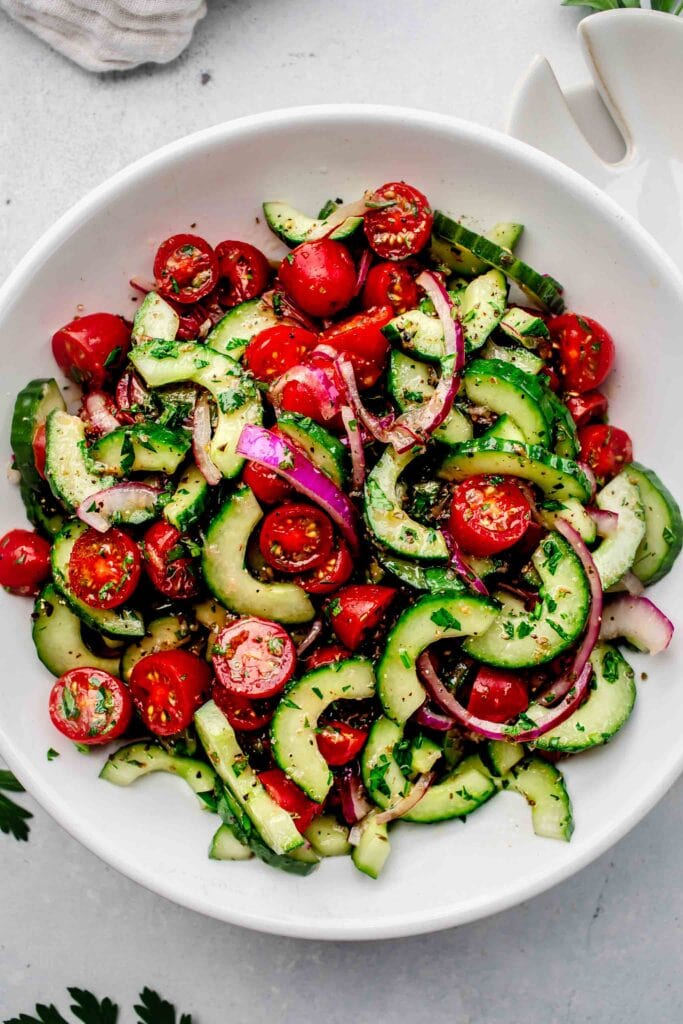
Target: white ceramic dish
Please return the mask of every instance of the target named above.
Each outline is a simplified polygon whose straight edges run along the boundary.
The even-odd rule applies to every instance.
[[[49,231],[19,266],[0,295],[0,322],[4,339],[3,388],[0,428],[7,447],[12,398],[29,377],[53,372],[48,341],[54,327],[71,318],[79,302],[89,309],[131,309],[127,280],[132,273],[146,274],[158,240],[193,224],[211,240],[241,236],[278,252],[258,218],[262,198],[282,198],[313,211],[329,196],[355,197],[366,186],[401,176],[421,187],[437,207],[472,216],[482,227],[505,217],[529,225],[521,250],[527,260],[566,282],[568,302],[608,325],[618,341],[618,369],[610,388],[614,419],[632,431],[639,459],[661,471],[671,488],[680,490],[683,453],[678,441],[683,350],[678,341],[683,315],[683,283],[669,260],[644,231],[597,188],[546,156],[503,135],[425,112],[363,106],[345,106],[276,112],[222,125],[179,142],[139,162],[98,188]],[[612,746],[570,762],[566,770],[578,827],[570,845],[533,837],[525,803],[512,794],[502,794],[463,824],[455,822],[432,827],[400,826],[394,832],[392,856],[379,883],[358,874],[348,859],[327,861],[308,879],[294,879],[252,861],[248,865],[209,862],[205,850],[215,822],[172,777],[153,777],[126,791],[97,780],[102,755],[81,756],[52,730],[45,707],[50,678],[36,660],[30,641],[29,603],[3,595],[0,640],[5,656],[0,714],[0,750],[22,781],[50,813],[81,842],[123,873],[178,903],[229,922],[278,933],[324,939],[381,938],[429,931],[480,918],[539,893],[582,867],[617,840],[654,805],[683,768],[682,639],[655,660],[633,658],[637,671],[648,671],[633,718]],[[0,531],[22,522],[19,496],[4,478],[0,483]],[[677,573],[656,587],[656,599],[676,618]],[[53,745],[62,757],[48,764],[45,753]]]

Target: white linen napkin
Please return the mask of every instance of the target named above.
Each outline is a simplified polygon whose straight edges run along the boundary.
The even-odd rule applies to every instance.
[[[0,5],[10,16],[33,32],[55,49],[89,71],[127,70],[145,62],[166,63],[178,56],[190,41],[195,25],[206,13],[206,0],[0,0]]]

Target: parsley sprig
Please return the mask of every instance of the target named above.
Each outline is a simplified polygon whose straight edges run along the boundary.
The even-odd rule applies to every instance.
[[[27,841],[30,830],[26,820],[32,818],[32,814],[4,794],[8,792],[24,792],[24,788],[10,770],[0,770],[0,831],[6,834],[10,834],[20,841]]]
[[[66,990],[73,1001],[70,1005],[71,1014],[83,1024],[117,1024],[119,1008],[108,996],[100,1000],[91,992],[75,987],[70,987]],[[192,1024],[192,1015],[183,1012],[178,1019],[174,1005],[165,1000],[154,991],[145,987],[139,995],[140,1002],[134,1006],[137,1024]],[[5,1020],[4,1024],[70,1024],[54,1004],[36,1004],[35,1015],[23,1013],[16,1017]]]

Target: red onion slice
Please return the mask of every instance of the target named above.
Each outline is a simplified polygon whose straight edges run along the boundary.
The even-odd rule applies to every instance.
[[[668,647],[674,632],[673,624],[648,598],[633,596],[623,596],[609,602],[605,607],[599,639],[612,640],[623,638],[639,650],[654,655],[660,653]]]
[[[296,649],[297,657],[302,657],[307,650],[312,646],[321,634],[323,630],[323,623],[320,619],[314,621],[307,635],[301,642]]]
[[[242,456],[270,468],[287,480],[298,491],[320,506],[334,522],[355,553],[360,549],[357,528],[357,512],[352,502],[337,485],[299,450],[285,439],[262,427],[248,423],[242,430],[236,450]]]
[[[365,479],[365,457],[362,438],[358,421],[350,407],[346,405],[341,408],[342,421],[346,432],[352,464],[352,485],[354,492],[361,494]]]
[[[408,794],[391,807],[377,814],[375,820],[378,825],[385,824],[406,814],[416,806],[430,787],[435,777],[435,773],[432,772],[421,775],[412,786]]]
[[[269,395],[276,408],[280,407],[282,394],[286,385],[291,382],[295,382],[303,386],[312,393],[325,420],[330,420],[339,412],[340,393],[330,375],[322,366],[307,366],[302,364],[294,367],[284,373],[270,389]]]
[[[130,287],[144,294],[156,291],[157,287],[156,283],[139,277],[134,277],[129,280]]]
[[[111,399],[107,394],[101,391],[92,391],[84,398],[83,408],[88,421],[94,432],[101,436],[107,435],[121,426],[121,422],[111,411]]]
[[[276,313],[283,323],[289,322],[297,324],[317,334],[319,329],[316,323],[293,303],[282,291],[275,289],[261,295],[261,300]]]
[[[448,528],[442,526],[442,531],[449,553],[449,563],[458,576],[462,578],[473,592],[489,597],[489,591],[484,583],[473,571],[463,558],[462,553],[457,543]]]
[[[347,824],[353,825],[364,818],[372,809],[372,805],[367,796],[357,764],[345,765],[337,779],[337,789],[340,799],[342,815]]]
[[[195,404],[192,427],[192,448],[195,461],[197,466],[209,485],[214,486],[222,480],[222,474],[211,459],[209,453],[209,447],[212,437],[211,417],[209,402],[206,394],[202,394]]]
[[[355,290],[354,295],[358,296],[363,289],[372,261],[372,251],[369,249],[365,249],[362,254],[358,266],[358,270]]]
[[[397,426],[398,422],[393,414],[381,417],[373,413],[365,407],[360,396],[352,364],[343,356],[338,356],[335,361],[335,366],[345,386],[348,402],[354,414],[374,438],[384,444],[392,444],[398,450],[399,445],[406,450],[417,444],[422,445],[422,441],[416,434],[402,427]]]
[[[623,575],[619,581],[609,588],[609,593],[625,591],[632,596],[641,596],[644,592],[645,588],[643,582],[630,570]]]
[[[619,517],[617,513],[595,507],[588,507],[586,510],[596,526],[598,535],[603,538],[613,536],[617,529]]]
[[[597,482],[595,474],[593,470],[589,464],[583,461],[578,461],[578,465],[587,478],[591,488],[591,492],[589,497],[589,501],[592,501],[595,496],[597,489]]]
[[[416,723],[426,728],[441,732],[448,732],[456,723],[453,717],[435,709],[429,702],[425,702],[417,711],[415,717]]]
[[[115,522],[123,521],[133,524],[144,521],[149,518],[149,513],[155,510],[161,490],[146,484],[131,482],[122,482],[95,493],[84,500],[77,509],[77,515],[85,524],[104,534]]]

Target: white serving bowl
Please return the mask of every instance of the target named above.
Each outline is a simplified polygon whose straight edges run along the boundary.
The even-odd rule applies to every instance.
[[[4,349],[1,427],[7,450],[13,398],[30,377],[53,374],[49,340],[54,329],[71,318],[78,308],[131,312],[129,277],[149,274],[156,244],[169,234],[195,229],[214,243],[223,238],[247,238],[273,255],[282,251],[260,221],[260,201],[281,198],[313,213],[329,197],[355,198],[368,186],[402,177],[422,189],[437,208],[471,217],[484,228],[501,219],[525,222],[527,229],[519,251],[528,262],[565,283],[568,305],[605,323],[616,338],[619,362],[609,388],[612,418],[634,436],[637,459],[658,470],[674,492],[681,489],[680,382],[683,377],[683,284],[671,262],[637,223],[592,185],[549,157],[495,132],[426,112],[367,106],[337,106],[280,111],[221,125],[180,141],[136,163],[91,193],[51,229],[24,259],[0,293],[0,313]],[[105,784],[96,778],[105,753],[83,757],[53,730],[46,709],[51,678],[36,659],[30,637],[30,603],[3,594],[0,645],[5,652],[0,719],[0,751],[32,794],[71,834],[124,874],[178,903],[226,921],[281,934],[330,939],[379,938],[425,932],[480,918],[541,892],[581,868],[625,834],[656,803],[683,767],[683,640],[675,637],[671,649],[655,659],[631,658],[638,674],[647,671],[632,718],[611,746],[566,762],[566,775],[575,810],[576,832],[569,844],[534,837],[526,804],[514,794],[503,793],[468,820],[427,827],[399,825],[392,835],[392,853],[381,879],[375,882],[358,873],[348,858],[326,861],[307,879],[294,878],[260,864],[217,863],[206,859],[207,843],[217,822],[175,778],[154,776],[127,790]],[[0,504],[0,531],[24,523],[18,492],[2,474]],[[677,571],[654,589],[655,600],[676,619]],[[61,757],[49,764],[45,753],[53,745]]]

